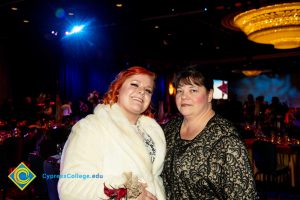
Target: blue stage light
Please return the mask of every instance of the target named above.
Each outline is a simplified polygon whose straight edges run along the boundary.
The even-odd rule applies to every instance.
[[[74,34],[79,33],[83,30],[84,26],[85,25],[82,25],[78,26],[74,26],[71,31],[67,31],[66,30],[65,35],[70,35]]]

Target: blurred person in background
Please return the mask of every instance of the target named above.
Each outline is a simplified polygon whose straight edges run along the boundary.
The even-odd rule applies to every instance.
[[[255,105],[254,96],[252,94],[248,94],[247,99],[244,103],[243,106],[244,114],[244,118],[246,123],[252,123],[254,122],[255,114]]]
[[[72,113],[72,102],[68,100],[67,101],[66,99],[61,107],[62,115],[62,123],[69,123],[71,121]]]

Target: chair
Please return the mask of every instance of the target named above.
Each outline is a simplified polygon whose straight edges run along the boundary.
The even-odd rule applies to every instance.
[[[68,137],[70,130],[66,129],[68,128],[62,127],[59,127],[55,128],[51,128],[48,130],[48,134],[49,138],[50,138],[57,144],[61,144],[65,143]]]
[[[46,181],[47,185],[48,193],[49,200],[59,200],[58,189],[57,191],[58,179],[56,178],[54,179],[47,179]],[[46,174],[53,175],[59,175],[60,173],[59,166],[56,165],[45,160],[43,164],[44,173]]]
[[[288,189],[290,184],[290,175],[289,166],[281,166],[277,161],[277,150],[276,145],[270,142],[264,141],[255,141],[252,147],[254,163],[256,168],[255,179],[257,182],[258,190],[269,191],[279,191],[279,189]]]
[[[300,145],[298,144],[293,144],[295,145],[291,145],[292,152],[293,150],[296,154],[296,162],[295,169],[300,169]],[[295,181],[296,183],[295,182],[296,186],[295,189],[298,191],[300,191],[300,170],[295,170],[295,175],[296,179]]]
[[[35,179],[30,185],[33,189],[33,195],[35,200],[48,200],[48,193],[46,180],[43,177],[42,179],[44,171],[43,167],[43,163],[44,161],[40,156],[33,154],[29,154],[28,157],[28,162],[30,166],[30,169],[35,173],[36,177]]]

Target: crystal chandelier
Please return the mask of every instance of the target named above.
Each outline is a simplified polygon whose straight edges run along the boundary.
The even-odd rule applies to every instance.
[[[300,2],[289,3],[277,4],[259,8],[251,10],[241,13],[234,17],[234,24],[248,36],[248,39],[254,42],[264,44],[272,44],[277,49],[288,49],[300,47]]]

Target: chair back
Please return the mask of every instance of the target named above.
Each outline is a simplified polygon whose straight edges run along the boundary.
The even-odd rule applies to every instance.
[[[48,131],[49,138],[53,139],[57,144],[61,144],[65,143],[68,137],[70,131],[68,130],[64,127],[59,127],[55,128],[50,128]]]
[[[16,167],[21,163],[22,159],[23,143],[22,138],[18,137],[11,137],[7,139],[6,139],[3,144],[4,148],[5,158],[5,165],[9,168]]]
[[[252,149],[253,153],[253,157],[255,164],[256,168],[261,172],[266,173],[271,173],[275,171],[277,167],[277,160],[276,153],[277,155],[276,149],[276,145],[270,142],[264,141],[255,141],[253,144]]]

